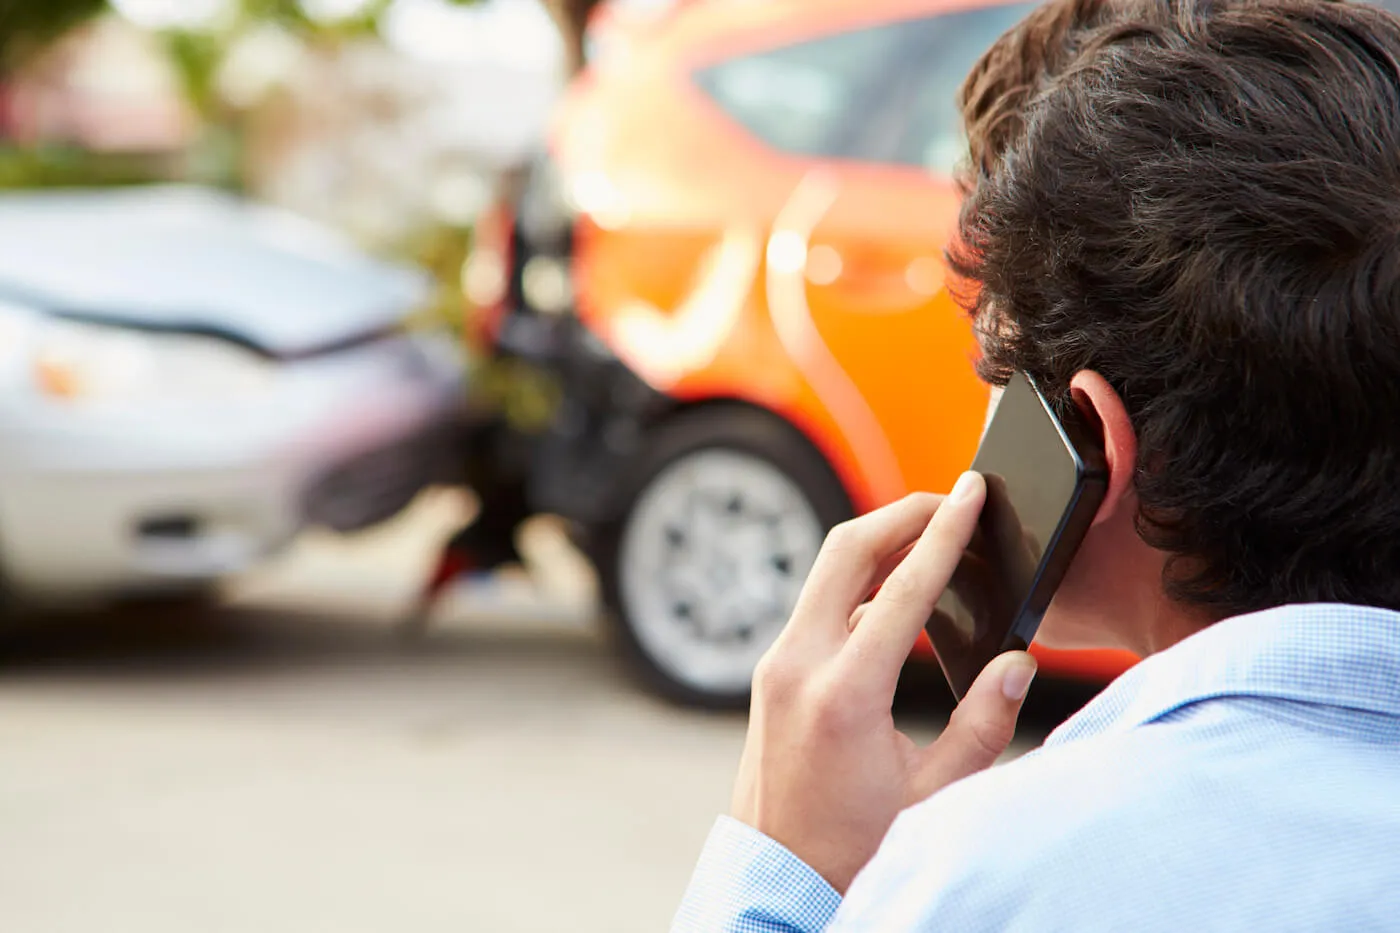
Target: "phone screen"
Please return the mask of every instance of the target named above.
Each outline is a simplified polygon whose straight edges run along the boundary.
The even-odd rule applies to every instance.
[[[955,696],[961,698],[983,667],[1000,652],[1027,647],[1102,498],[1106,475],[1096,440],[1081,420],[1061,422],[1026,376],[1017,373],[1007,385],[983,437],[971,468],[984,476],[988,490],[976,533],[925,628]]]

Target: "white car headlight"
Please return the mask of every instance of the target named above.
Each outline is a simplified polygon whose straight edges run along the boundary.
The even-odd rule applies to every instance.
[[[49,319],[37,325],[30,341],[30,357],[35,383],[42,393],[56,399],[98,403],[143,403],[176,399],[183,401],[232,400],[256,394],[270,386],[275,374],[274,364],[249,351],[221,339],[193,335],[147,331],[131,328]]]

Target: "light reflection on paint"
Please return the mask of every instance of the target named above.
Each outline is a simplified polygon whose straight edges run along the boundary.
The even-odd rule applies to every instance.
[[[905,269],[905,280],[910,290],[923,297],[932,297],[942,288],[944,280],[944,269],[942,264],[934,258],[925,256],[913,259]]]
[[[806,264],[806,277],[813,285],[826,286],[834,283],[841,277],[844,267],[841,255],[834,247],[824,244],[816,244],[809,249]]]
[[[608,230],[620,229],[630,218],[630,211],[623,194],[608,176],[600,171],[586,171],[578,174],[569,187],[568,196],[576,210],[587,215],[601,228]]]
[[[839,191],[837,180],[819,169],[803,177],[777,216],[768,244],[767,296],[770,315],[781,344],[833,418],[850,447],[861,452],[859,463],[876,497],[888,502],[904,494],[907,489],[899,463],[887,436],[866,399],[827,344],[812,319],[801,265],[793,269],[787,262],[773,263],[774,253],[783,261],[799,254],[806,258],[809,236],[837,198]]]
[[[722,240],[700,260],[694,287],[672,314],[650,303],[635,299],[620,308],[611,321],[611,334],[621,356],[652,386],[665,387],[686,373],[711,363],[738,321],[757,276],[761,243],[756,230],[735,229],[727,230]]]
[[[767,248],[767,260],[770,270],[785,274],[793,274],[801,271],[806,263],[807,249],[805,238],[798,232],[787,230],[775,230],[769,240]]]

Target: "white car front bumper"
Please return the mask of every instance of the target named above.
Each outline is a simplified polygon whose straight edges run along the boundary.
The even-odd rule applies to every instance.
[[[304,527],[319,523],[347,531],[391,516],[427,485],[451,477],[463,407],[463,371],[456,349],[443,337],[397,336],[281,365],[271,387],[250,401],[196,404],[172,398],[139,409],[103,410],[30,396],[0,400],[0,572],[5,586],[24,598],[73,600],[194,587],[243,570],[283,546]]]

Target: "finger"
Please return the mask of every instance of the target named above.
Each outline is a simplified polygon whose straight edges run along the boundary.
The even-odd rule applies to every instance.
[[[978,474],[969,472],[963,475],[929,522],[908,556],[888,576],[847,646],[852,659],[868,669],[867,674],[892,692],[900,669],[954,572],[974,532],[985,491],[983,480]]]
[[[924,760],[916,785],[921,799],[956,781],[990,767],[1005,751],[1014,737],[1017,719],[1036,669],[1036,662],[1029,653],[1016,651],[1000,654],[983,670],[954,711],[946,728],[936,741],[923,752]]]
[[[849,628],[853,631],[856,626],[856,616],[864,614],[870,602],[878,593],[880,587],[897,566],[910,554],[917,542],[912,542],[891,557],[881,561],[876,571],[873,585],[866,602],[856,608]],[[975,560],[985,566],[985,561],[974,557],[973,553],[977,548],[981,534],[980,525],[966,551],[957,571],[960,575],[969,560]]]
[[[874,599],[883,583],[893,571],[912,551],[917,541],[915,541],[910,543],[891,556],[880,561],[873,576],[871,588],[866,597],[866,603]]]
[[[843,633],[847,630],[850,616],[872,589],[879,567],[917,539],[937,509],[942,497],[927,493],[914,493],[891,504],[839,525],[829,532],[800,594],[789,626],[816,626]]]
[[[848,627],[853,632],[859,624],[861,619],[868,609],[870,604],[868,602],[862,604],[855,609],[850,618]]]
[[[883,582],[913,549],[915,541],[911,541],[892,555],[880,561],[873,576],[872,588],[867,595],[872,599],[874,593]]]

